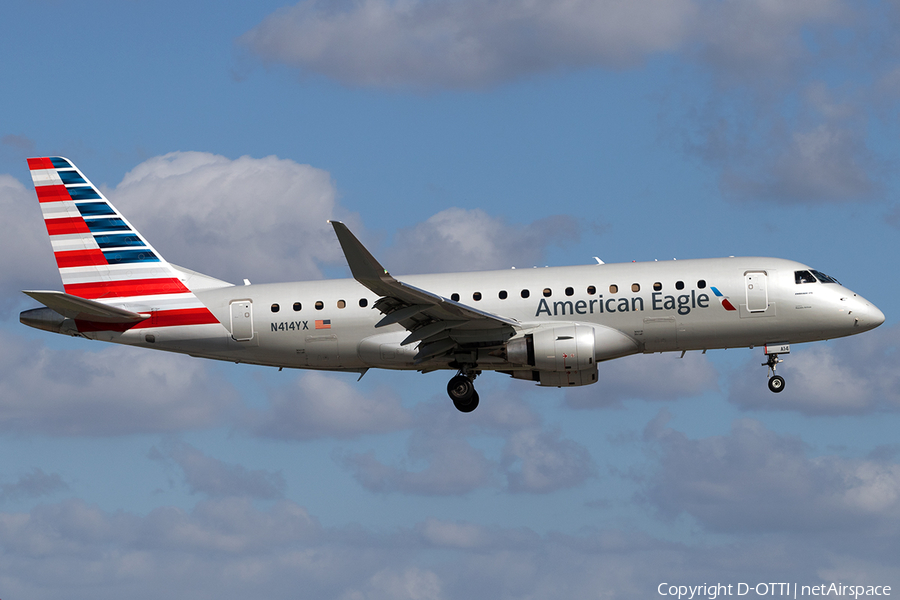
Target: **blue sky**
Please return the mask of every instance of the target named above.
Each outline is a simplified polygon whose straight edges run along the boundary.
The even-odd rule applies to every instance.
[[[660,584],[789,582],[900,586],[896,565],[900,524],[898,285],[890,270],[900,227],[897,186],[900,12],[890,2],[659,0],[573,2],[442,0],[315,2],[58,2],[6,2],[1,9],[0,122],[0,273],[0,596],[22,598],[536,598],[652,598]],[[599,384],[575,390],[540,389],[493,373],[478,379],[482,405],[469,416],[456,412],[445,396],[446,374],[369,372],[359,383],[354,375],[289,372],[102,345],[31,330],[18,323],[18,313],[33,305],[19,290],[61,288],[24,158],[67,155],[89,176],[170,261],[226,280],[279,281],[348,276],[326,218],[344,219],[394,274],[622,261],[765,254],[799,260],[834,276],[884,310],[885,325],[860,337],[795,347],[779,371],[788,379],[784,394],[768,393],[759,349],[630,357],[602,365]]]

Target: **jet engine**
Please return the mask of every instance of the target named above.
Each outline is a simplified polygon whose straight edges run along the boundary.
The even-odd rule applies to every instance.
[[[562,387],[588,385],[597,381],[597,362],[636,353],[640,350],[637,342],[628,336],[614,329],[605,326],[576,323],[568,323],[552,326],[541,327],[520,337],[513,338],[507,343],[506,352],[507,360],[516,367],[527,367],[506,372],[516,378],[536,381],[539,385]]]

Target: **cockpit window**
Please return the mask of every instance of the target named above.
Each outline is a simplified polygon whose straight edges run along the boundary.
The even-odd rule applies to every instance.
[[[834,278],[821,272],[815,270],[811,270],[811,272],[820,282],[825,283],[832,283],[840,285],[840,283]]]
[[[817,281],[814,275],[808,271],[804,270],[800,271],[795,271],[795,284],[814,283]]]

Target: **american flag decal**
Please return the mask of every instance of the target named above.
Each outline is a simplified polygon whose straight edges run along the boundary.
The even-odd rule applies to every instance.
[[[315,323],[315,329],[330,329],[331,327],[331,320],[316,320]]]

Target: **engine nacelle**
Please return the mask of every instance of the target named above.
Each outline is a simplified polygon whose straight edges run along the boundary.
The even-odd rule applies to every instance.
[[[597,362],[636,353],[640,347],[633,339],[612,328],[603,326],[574,323],[568,323],[538,329],[524,336],[510,340],[507,345],[507,360],[514,365],[533,368],[529,369],[515,369],[510,374],[515,378],[537,381],[542,386],[574,386],[587,385],[597,381]]]

